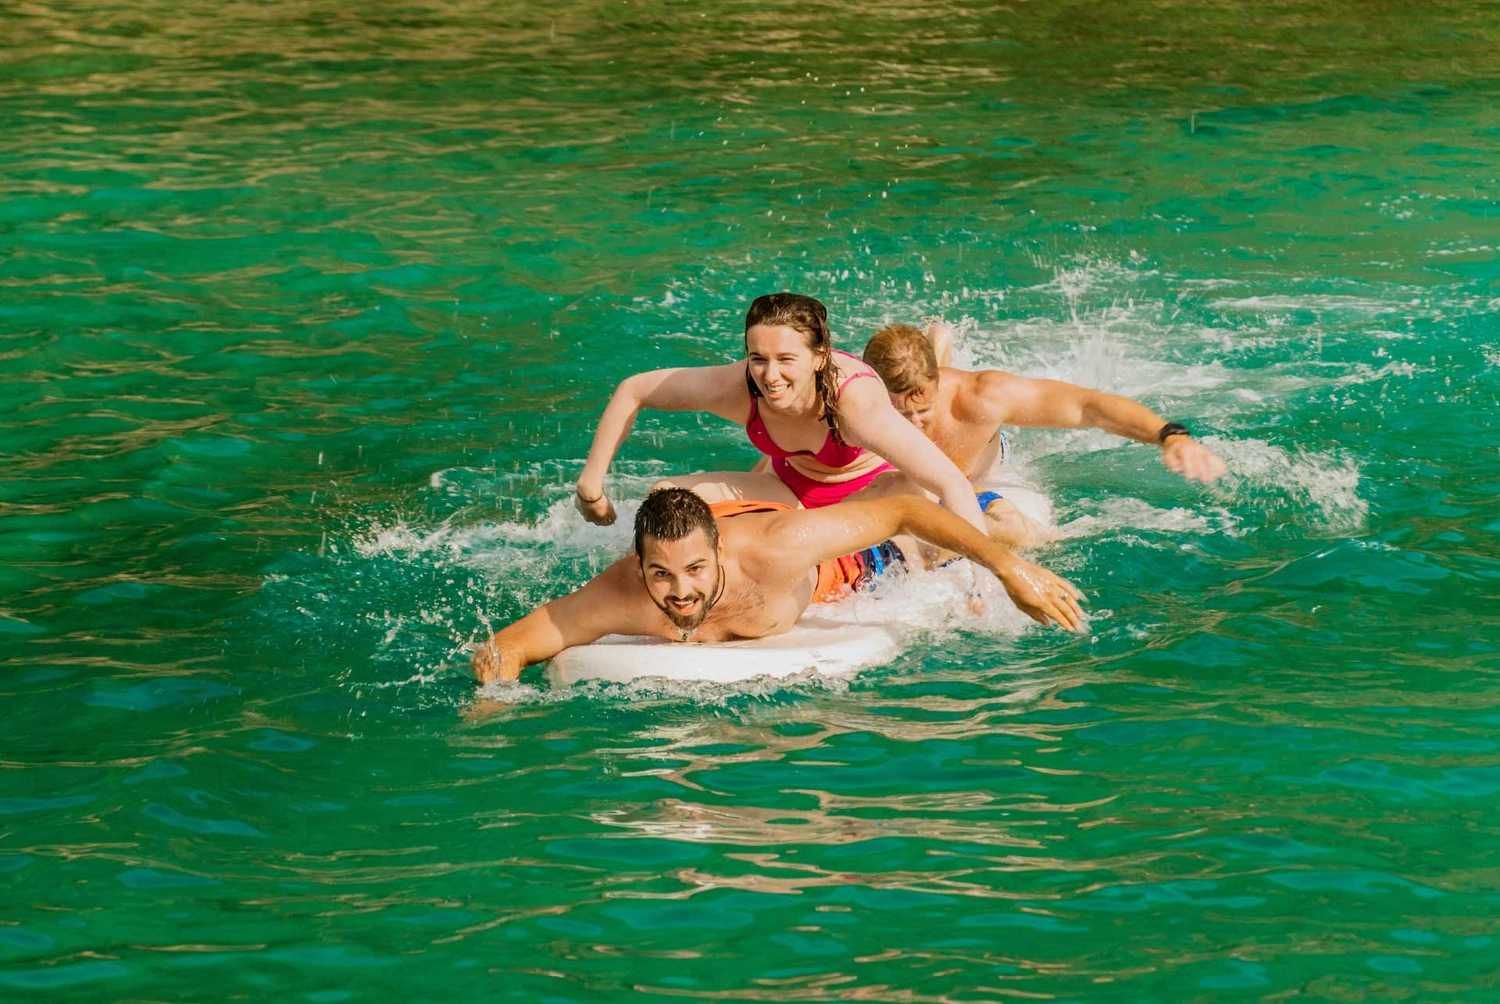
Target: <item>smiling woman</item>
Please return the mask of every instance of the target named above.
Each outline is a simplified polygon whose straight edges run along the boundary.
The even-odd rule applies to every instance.
[[[743,426],[752,444],[771,459],[771,472],[717,472],[665,480],[658,487],[687,487],[711,502],[734,498],[778,502],[797,507],[818,508],[848,499],[928,489],[976,527],[983,528],[983,517],[961,471],[895,411],[878,376],[856,357],[833,349],[825,305],[811,297],[785,292],[757,297],[746,314],[746,363],[655,371],[634,375],[620,384],[600,420],[586,465],[577,483],[577,506],[586,519],[601,526],[614,523],[615,510],[603,487],[606,470],[642,408],[707,411]]]

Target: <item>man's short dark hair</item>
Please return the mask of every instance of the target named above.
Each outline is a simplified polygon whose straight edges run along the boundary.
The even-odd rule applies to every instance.
[[[636,514],[634,525],[634,545],[638,558],[643,557],[643,542],[646,535],[665,541],[681,540],[700,528],[704,531],[711,546],[717,547],[719,539],[718,527],[708,504],[699,496],[690,490],[679,488],[664,488],[651,491]]]

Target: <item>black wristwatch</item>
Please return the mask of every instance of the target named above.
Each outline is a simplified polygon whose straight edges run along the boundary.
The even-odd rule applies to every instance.
[[[1191,435],[1188,429],[1180,423],[1174,422],[1167,422],[1159,431],[1157,435],[1157,440],[1159,444],[1164,444],[1169,437],[1177,435]]]

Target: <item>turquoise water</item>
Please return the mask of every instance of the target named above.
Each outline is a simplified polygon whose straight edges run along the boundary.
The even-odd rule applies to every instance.
[[[1485,999],[1497,993],[1500,817],[1500,525],[1497,12],[1491,4],[714,4],[415,4],[379,11],[315,3],[77,5],[35,0],[0,11],[0,654],[4,667],[0,994],[89,1000],[649,999],[815,1001]],[[463,644],[584,578],[627,546],[626,530],[583,527],[568,502],[595,421],[615,381],[639,368],[731,359],[750,298],[783,287],[823,297],[848,350],[884,321],[942,315],[963,329],[963,360],[1130,393],[1208,436],[1233,473],[1208,490],[1174,480],[1146,449],[1093,431],[1016,434],[1016,470],[1051,497],[1065,538],[1036,554],[1091,596],[1092,624],[1082,639],[1029,628],[1010,611],[958,616],[941,575],[898,581],[856,607],[912,631],[904,657],[847,681],[549,689],[537,670],[475,715]],[[627,502],[662,474],[751,462],[742,432],[707,417],[651,415],[620,455],[614,485]]]

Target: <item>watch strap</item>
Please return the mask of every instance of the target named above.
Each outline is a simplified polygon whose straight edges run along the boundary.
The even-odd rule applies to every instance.
[[[1157,442],[1163,445],[1169,437],[1177,435],[1191,435],[1187,427],[1180,423],[1174,422],[1168,422],[1161,428],[1157,434]]]

